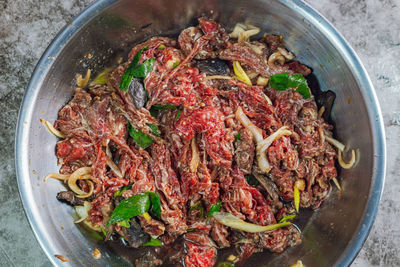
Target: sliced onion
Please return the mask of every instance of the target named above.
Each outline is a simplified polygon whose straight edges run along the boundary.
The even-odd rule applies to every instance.
[[[86,176],[91,173],[91,168],[89,167],[81,167],[71,174],[68,180],[68,185],[71,190],[75,193],[79,195],[83,195],[87,193],[83,191],[76,185],[77,180],[82,179],[89,179],[90,177]]]
[[[119,178],[123,178],[123,177],[122,173],[117,165],[107,156],[106,159],[107,164],[111,169]]]
[[[259,33],[260,31],[260,29],[255,27],[254,29],[246,30],[247,31],[242,31],[239,33],[238,40],[239,43],[246,42],[248,42],[250,39],[250,37],[255,35]]]
[[[349,169],[353,167],[355,165],[356,159],[355,151],[353,150],[351,150],[351,159],[347,162],[345,162],[342,156],[343,151],[339,149],[338,152],[338,161],[340,166],[345,169]]]
[[[288,51],[285,48],[279,47],[277,48],[281,55],[287,59],[285,60],[291,60],[295,57],[292,53]]]
[[[43,180],[45,183],[49,178],[53,178],[54,179],[66,181],[71,176],[69,175],[65,175],[57,173],[49,173]]]
[[[93,193],[94,189],[94,185],[92,181],[87,181],[87,182],[89,185],[90,189],[88,193],[77,195],[78,198],[85,198],[90,197]]]
[[[246,222],[233,215],[229,213],[221,212],[215,212],[212,216],[220,223],[229,227],[247,232],[255,233],[273,230],[279,228],[291,225],[291,223],[290,222],[286,222],[268,225],[266,226],[262,226],[255,224]]]
[[[337,140],[333,138],[326,135],[325,134],[325,138],[327,142],[334,146],[339,150],[344,151],[345,149],[345,145],[340,142]]]
[[[50,122],[44,119],[40,119],[40,121],[48,130],[48,131],[57,137],[61,138],[65,138],[65,135],[63,133],[56,129],[54,127]]]
[[[85,201],[83,206],[75,206],[75,210],[79,217],[79,219],[73,222],[75,223],[79,223],[83,221],[88,218],[88,212],[91,208],[91,206],[90,202],[86,201]]]
[[[325,106],[322,106],[319,111],[318,114],[318,118],[321,118],[323,114],[325,111]]]
[[[80,88],[85,88],[88,83],[89,80],[91,75],[91,71],[92,70],[88,69],[84,79],[83,79],[81,74],[77,74],[76,76],[76,80],[77,84]]]
[[[257,143],[263,140],[262,131],[262,130],[252,123],[248,118],[243,111],[241,107],[238,107],[235,113],[235,115],[236,119],[240,121],[243,126],[251,131],[255,140]]]
[[[259,76],[257,79],[257,80],[256,84],[260,86],[267,86],[268,82],[269,82],[269,78],[264,78],[266,77]]]
[[[265,139],[257,143],[256,152],[257,152],[256,157],[257,155],[258,166],[260,170],[264,173],[268,173],[270,171],[271,167],[267,159],[265,152],[274,141],[280,138],[285,135],[291,135],[292,133],[293,132],[289,131],[287,126],[283,126]]]
[[[230,79],[234,79],[234,78],[230,76],[220,75],[210,75],[212,76],[207,76],[202,79],[203,81],[215,79],[224,79],[228,80]]]
[[[251,80],[250,79],[238,61],[233,61],[233,66],[234,72],[239,80],[247,84],[248,85],[252,86]]]
[[[280,52],[273,52],[275,53],[271,54],[267,61],[269,66],[275,66],[275,62],[277,61],[280,65],[283,65],[285,63],[285,59],[284,56],[282,56]]]
[[[199,164],[200,162],[200,158],[197,144],[195,138],[193,138],[191,142],[192,158],[190,164],[190,171],[192,172],[196,172]]]
[[[299,212],[300,196],[299,188],[298,187],[296,183],[295,182],[294,189],[294,203],[296,211],[297,212]]]
[[[334,183],[340,192],[342,190],[340,185],[336,177],[332,178],[332,179]]]
[[[291,265],[290,267],[304,267],[304,266],[301,260],[298,260],[296,263]]]
[[[237,23],[234,28],[232,32],[228,35],[233,38],[238,38],[240,33],[246,31],[244,30],[248,27],[247,26],[241,23]]]

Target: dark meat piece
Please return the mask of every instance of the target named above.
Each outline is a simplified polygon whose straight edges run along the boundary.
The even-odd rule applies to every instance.
[[[129,86],[128,90],[131,97],[132,101],[137,109],[143,108],[146,102],[146,93],[143,85],[140,81],[139,79],[133,78]]]
[[[252,133],[247,129],[243,129],[240,133],[240,140],[235,142],[235,148],[236,146],[235,155],[235,159],[236,163],[241,170],[244,174],[250,174],[252,168],[255,151],[255,145],[254,145]]]
[[[150,235],[143,231],[141,227],[134,217],[133,219],[130,220],[130,227],[128,228],[125,227],[121,227],[121,231],[125,239],[131,247],[137,248],[141,245],[151,240]]]
[[[211,75],[226,75],[230,73],[230,70],[228,65],[226,61],[218,59],[208,59],[204,60],[199,60],[195,62],[195,66],[198,68],[201,73],[203,73]]]
[[[58,195],[56,196],[57,200],[58,200],[72,206],[82,206],[84,203],[84,199],[80,198],[77,198],[74,193],[75,192],[69,191],[62,191],[56,194]]]

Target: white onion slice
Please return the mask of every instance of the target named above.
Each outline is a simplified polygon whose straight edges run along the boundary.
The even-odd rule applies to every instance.
[[[193,138],[191,142],[192,156],[192,158],[190,164],[190,171],[192,172],[196,172],[199,164],[200,162],[200,158],[197,144],[195,138]]]
[[[45,183],[49,178],[53,178],[54,179],[66,181],[71,176],[69,175],[65,175],[57,173],[49,173],[43,180]]]
[[[123,178],[123,177],[122,173],[117,165],[107,156],[106,159],[107,164],[111,169],[119,178]]]
[[[291,225],[291,223],[290,222],[286,222],[268,225],[266,226],[262,226],[255,224],[246,222],[233,215],[229,213],[221,212],[215,212],[212,216],[220,223],[229,227],[247,232],[255,233],[268,231],[287,226]]]
[[[83,191],[76,185],[77,180],[82,179],[88,179],[90,178],[91,168],[89,167],[81,167],[71,174],[68,180],[68,185],[71,190],[75,193],[79,195],[83,195],[87,193]],[[89,173],[89,177],[88,175]]]
[[[326,135],[325,134],[325,138],[327,142],[334,146],[339,150],[344,151],[345,149],[345,145],[342,144],[342,143],[335,139]]]
[[[241,107],[238,107],[235,113],[236,119],[238,119],[245,128],[249,129],[252,133],[254,138],[257,143],[263,140],[262,131],[262,130],[252,123],[248,118],[243,111]]]
[[[48,131],[57,137],[61,138],[65,138],[65,135],[63,133],[56,129],[54,127],[50,122],[44,119],[40,119],[40,121],[48,130]]]
[[[355,151],[353,150],[351,150],[351,159],[347,162],[345,162],[342,156],[343,151],[339,149],[338,152],[338,161],[340,166],[345,169],[349,169],[353,167],[355,165],[356,159]]]

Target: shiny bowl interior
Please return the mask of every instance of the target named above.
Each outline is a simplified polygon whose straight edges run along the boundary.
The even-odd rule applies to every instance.
[[[316,213],[304,212],[302,223],[303,243],[278,255],[273,255],[269,252],[257,253],[247,262],[249,266],[287,266],[301,259],[306,266],[348,266],[356,256],[367,236],[374,220],[382,190],[385,171],[385,146],[383,125],[378,102],[367,74],[353,51],[332,26],[314,10],[301,1],[250,0],[246,1],[232,0],[172,0],[168,1],[156,0],[99,0],[86,9],[61,31],[44,54],[35,70],[21,106],[16,139],[16,163],[20,194],[31,225],[43,249],[54,265],[70,266],[123,266],[128,264],[124,259],[93,237],[86,231],[73,223],[73,209],[56,201],[56,192],[65,189],[60,182],[53,180],[44,183],[42,178],[48,173],[58,171],[55,154],[56,139],[40,123],[40,117],[52,122],[56,119],[58,110],[73,96],[75,73],[85,73],[88,67],[97,72],[114,64],[119,56],[125,57],[131,45],[153,35],[175,35],[184,28],[196,23],[196,18],[203,15],[213,18],[230,29],[238,22],[247,21],[259,27],[265,32],[283,34],[288,48],[296,55],[298,60],[312,67],[322,90],[333,90],[337,97],[332,113],[336,128],[337,138],[352,148],[359,148],[359,161],[356,167],[350,170],[341,170],[340,175],[343,192],[339,198],[337,191],[333,190],[329,198]],[[101,259],[97,260],[92,257],[92,250],[98,247],[102,253]],[[55,258],[55,254],[67,256],[69,260],[66,264]]]

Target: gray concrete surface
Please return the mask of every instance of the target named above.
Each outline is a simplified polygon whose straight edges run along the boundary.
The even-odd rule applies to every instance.
[[[0,266],[51,266],[37,242],[29,226],[19,199],[14,167],[14,133],[20,102],[34,67],[44,50],[59,30],[93,0],[0,0],[0,111],[0,173]],[[385,188],[377,219],[367,241],[352,266],[400,266],[400,203],[399,197],[400,187],[400,75],[400,2],[396,0],[306,0],[336,26],[356,51],[367,69],[376,89],[382,109],[386,130],[388,150],[388,164]]]

